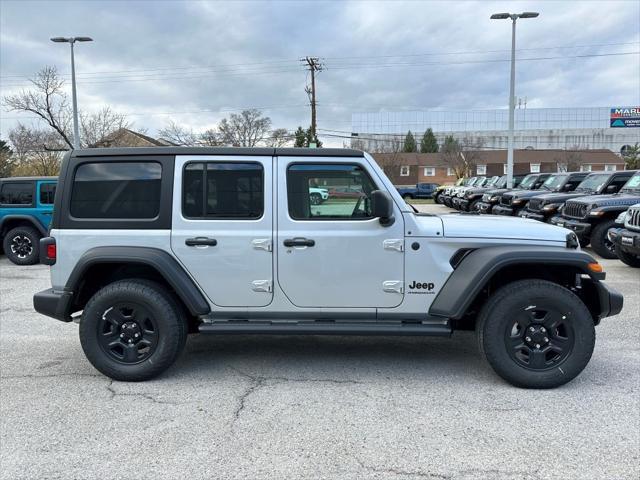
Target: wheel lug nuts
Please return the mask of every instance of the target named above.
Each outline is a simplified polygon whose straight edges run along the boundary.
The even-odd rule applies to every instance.
[[[120,336],[122,338],[124,338],[125,335],[123,334],[125,333],[121,333]]]
[[[543,326],[541,329],[542,334],[543,333],[547,332],[546,331],[546,330]]]
[[[550,340],[546,337],[545,336],[544,341],[545,343],[549,341]]]
[[[540,348],[540,344],[537,344],[535,345],[538,350]]]
[[[535,331],[534,327],[530,327],[529,329],[532,333],[533,332]]]
[[[137,334],[136,332],[134,335],[135,338],[138,338],[139,336],[138,332]]]
[[[529,341],[527,342],[531,341],[531,337],[527,336],[526,339],[526,341]]]

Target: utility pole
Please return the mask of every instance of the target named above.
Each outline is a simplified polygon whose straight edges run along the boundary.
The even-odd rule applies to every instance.
[[[299,60],[305,63],[311,75],[311,86],[306,85],[305,90],[309,98],[311,109],[311,136],[314,142],[316,137],[317,122],[316,118],[316,99],[315,76],[316,72],[322,71],[323,67],[318,57],[307,57]]]

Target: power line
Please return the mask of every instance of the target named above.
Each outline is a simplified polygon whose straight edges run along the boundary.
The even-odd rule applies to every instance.
[[[316,135],[316,91],[315,78],[316,72],[319,72],[323,70],[323,66],[317,57],[310,57],[308,56],[303,59],[300,59],[301,62],[305,62],[308,67],[308,71],[311,77],[311,86],[306,86],[305,91],[309,97],[311,109],[311,138],[315,143]]]

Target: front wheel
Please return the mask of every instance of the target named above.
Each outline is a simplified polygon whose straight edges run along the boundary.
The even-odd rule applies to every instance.
[[[513,385],[524,388],[554,388],[571,381],[583,370],[591,358],[595,343],[595,328],[591,314],[581,299],[569,290],[557,284],[547,281],[530,279],[513,282],[499,289],[491,296],[482,309],[477,324],[477,332],[480,349],[496,373]]]
[[[482,200],[475,200],[471,202],[468,208],[469,213],[470,212],[474,212],[479,210],[479,208],[478,206],[481,201]]]
[[[629,266],[636,268],[640,268],[640,255],[635,255],[631,253],[626,252],[616,245],[615,250],[617,257],[624,263]]]
[[[607,236],[609,229],[615,225],[615,220],[607,220],[595,226],[591,233],[591,247],[597,254],[606,259],[616,259],[617,257],[614,243]]]
[[[8,259],[13,263],[17,265],[32,265],[38,263],[39,259],[39,241],[41,237],[38,231],[31,227],[27,226],[21,226],[12,229],[6,234],[3,243],[3,248]]]
[[[172,295],[162,285],[146,280],[123,280],[109,284],[93,295],[85,307],[81,319],[79,332],[81,344],[87,358],[96,369],[105,375],[119,381],[143,381],[157,376],[173,364],[185,345],[187,333],[187,324],[184,312]]]
[[[319,193],[315,193],[315,192],[310,194],[310,201],[312,205],[320,205],[322,202],[322,197]]]

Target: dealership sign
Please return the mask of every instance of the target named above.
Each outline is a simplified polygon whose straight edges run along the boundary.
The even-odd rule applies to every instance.
[[[635,107],[623,107],[611,108],[610,119],[610,126],[615,128],[620,127],[640,127],[640,105]]]

